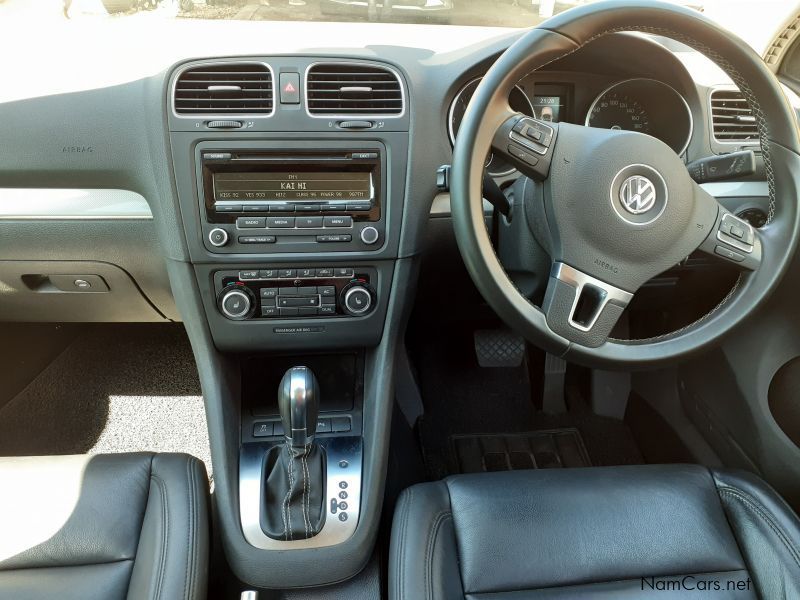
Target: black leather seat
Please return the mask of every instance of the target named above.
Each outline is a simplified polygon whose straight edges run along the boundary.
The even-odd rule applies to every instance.
[[[395,513],[390,564],[390,597],[394,600],[431,600],[435,599],[512,600],[551,598],[603,598],[703,599],[758,598],[769,600],[800,598],[800,522],[784,501],[761,480],[748,474],[708,470],[699,466],[680,465],[525,471],[456,476],[440,482],[415,485],[404,492]]]
[[[175,454],[120,454],[116,455],[0,458],[0,599],[17,600],[49,599],[70,600],[160,599],[189,600],[204,598],[206,591],[209,542],[208,521],[208,481],[203,464],[191,456]]]

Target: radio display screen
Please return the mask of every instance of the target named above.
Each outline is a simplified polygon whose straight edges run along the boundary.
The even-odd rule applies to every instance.
[[[214,201],[255,201],[259,200],[296,201],[372,200],[373,196],[372,173],[363,171],[266,171],[262,172],[218,172],[213,174]]]

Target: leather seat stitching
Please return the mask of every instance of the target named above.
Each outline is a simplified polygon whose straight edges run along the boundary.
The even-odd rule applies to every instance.
[[[424,560],[425,568],[426,596],[429,600],[433,600],[432,565],[432,554],[441,525],[448,518],[452,518],[452,512],[449,510],[442,510],[435,517],[430,531],[429,531]]]
[[[408,532],[407,524],[414,493],[414,487],[408,489],[405,499],[405,503],[403,509],[400,532],[399,567],[399,575],[397,579],[398,598],[403,598],[405,571],[405,549]]]
[[[187,460],[185,465],[187,478],[188,490],[188,525],[186,534],[187,542],[187,547],[186,568],[185,572],[183,597],[187,599],[193,597],[194,577],[195,550],[193,540],[193,536],[195,529],[195,493],[193,464],[191,460]]]
[[[726,494],[739,500],[757,516],[770,527],[789,552],[798,568],[800,568],[800,553],[791,541],[789,537],[771,515],[766,507],[751,496],[738,488],[726,487],[719,488],[720,494]]]
[[[158,565],[157,578],[157,582],[155,598],[161,598],[161,592],[163,588],[163,582],[166,569],[165,568],[168,544],[169,513],[165,482],[155,473],[151,473],[151,479],[158,484],[159,489],[162,502],[161,519],[163,530],[163,534],[161,537],[161,554]]]

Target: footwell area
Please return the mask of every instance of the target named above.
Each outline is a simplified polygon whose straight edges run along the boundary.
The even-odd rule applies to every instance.
[[[640,464],[644,461],[631,432],[625,422],[593,413],[583,392],[574,384],[567,388],[567,413],[550,415],[541,411],[545,354],[530,347],[520,366],[481,368],[476,357],[473,332],[476,326],[485,330],[486,323],[449,325],[445,327],[418,329],[409,337],[409,347],[426,413],[417,422],[417,433],[429,478],[436,479],[452,474],[504,468],[532,468]],[[520,454],[514,454],[519,444],[529,444],[531,453],[523,446]],[[538,459],[536,453],[540,447],[545,448]]]
[[[196,367],[184,327],[172,324],[137,324],[133,325],[92,325],[82,329],[68,346],[17,394],[0,409],[0,456],[146,451],[189,453],[203,460],[211,474],[211,464],[205,413]]]
[[[583,467],[592,466],[579,431],[573,428],[567,428],[508,435],[454,435],[450,439],[460,473],[470,473],[540,468]]]

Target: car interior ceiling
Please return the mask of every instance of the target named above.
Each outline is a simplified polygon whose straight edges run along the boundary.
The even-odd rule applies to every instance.
[[[0,598],[213,598],[242,600],[624,598],[682,597],[800,599],[800,314],[797,309],[800,166],[800,33],[796,8],[762,56],[693,7],[646,0],[582,2],[529,29],[376,23],[259,23],[186,19],[178,27],[158,25],[140,61],[114,69],[79,38],[59,56],[12,57],[10,40],[0,41],[0,74],[8,83],[32,72],[100,73],[97,85],[64,80],[40,94],[0,89],[0,538]],[[150,25],[114,28],[123,56]],[[329,0],[327,10],[349,11],[354,3]]]

